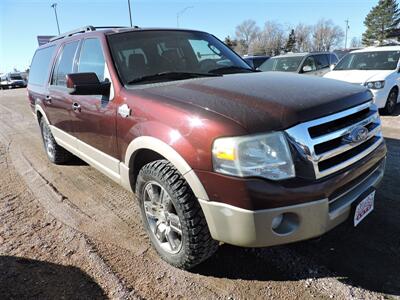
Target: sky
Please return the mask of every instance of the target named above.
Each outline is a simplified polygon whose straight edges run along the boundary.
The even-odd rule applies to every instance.
[[[217,1],[203,0],[177,0],[173,1],[163,0],[130,0],[131,4],[133,24],[142,27],[177,27],[177,12],[189,7],[179,18],[180,28],[197,29],[212,33],[221,39],[235,35],[235,27],[246,19],[254,19],[261,28],[266,21],[276,21],[282,24],[284,28],[288,30],[300,22],[311,25],[316,23],[321,18],[330,19],[345,30],[345,20],[349,18],[349,25],[348,42],[353,37],[360,37],[365,30],[363,22],[370,9],[377,4],[378,0],[249,0],[221,0]],[[57,35],[57,27],[52,3],[57,2],[57,10],[61,33],[67,31],[87,25],[100,26],[112,25],[129,26],[128,0],[0,0],[0,72],[8,72],[16,68],[20,70],[24,70],[29,67],[31,59],[38,45],[36,35]]]

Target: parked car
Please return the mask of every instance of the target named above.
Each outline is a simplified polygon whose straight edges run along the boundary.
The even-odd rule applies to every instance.
[[[5,88],[9,88],[26,87],[27,85],[26,81],[23,79],[20,73],[5,73],[7,74],[3,74],[0,78],[0,88],[4,89]]]
[[[341,49],[333,50],[333,53],[335,53],[339,60],[341,59],[349,53],[353,51],[361,49],[362,48],[348,48],[346,49]]]
[[[254,69],[256,69],[267,60],[271,57],[269,56],[262,55],[258,56],[246,56],[242,57],[249,65],[250,66]]]
[[[331,72],[327,73],[324,77],[344,81],[365,86],[369,88],[373,94],[375,103],[384,113],[389,114],[394,113],[396,105],[399,101],[399,96],[400,66],[399,62],[400,54],[400,46],[383,46],[379,47],[370,47],[354,51],[344,57]]]
[[[273,57],[268,60],[262,64],[259,68],[259,70],[267,72],[268,71],[273,71],[290,72],[310,75],[321,76],[325,74],[330,71],[331,65],[335,65],[338,61],[338,59],[335,53],[323,52],[317,53],[290,53]]]
[[[143,223],[152,244],[162,258],[176,267],[188,269],[204,261],[215,252],[220,242],[246,247],[262,247],[289,243],[319,236],[350,218],[355,227],[373,210],[375,191],[384,173],[386,148],[381,131],[379,115],[368,90],[361,85],[351,85],[337,81],[293,74],[255,72],[234,52],[212,35],[204,32],[187,30],[128,28],[100,29],[90,26],[64,34],[37,49],[31,65],[28,88],[29,101],[41,129],[45,151],[50,161],[56,164],[66,163],[75,154],[135,194],[142,215]]]

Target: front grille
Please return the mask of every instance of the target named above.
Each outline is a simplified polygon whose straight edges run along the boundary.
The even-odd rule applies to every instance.
[[[316,179],[321,178],[341,170],[358,161],[370,153],[379,146],[383,139],[381,132],[381,124],[377,108],[372,102],[368,102],[353,108],[321,118],[300,124],[287,130],[286,131],[291,141],[296,144],[295,148],[299,150],[301,156],[312,164],[314,169]],[[355,139],[351,134],[357,128],[359,129],[364,126],[364,137],[361,141],[351,140],[351,138]]]

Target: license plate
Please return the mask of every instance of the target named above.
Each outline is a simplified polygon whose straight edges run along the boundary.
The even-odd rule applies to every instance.
[[[357,206],[355,210],[354,219],[354,226],[357,226],[367,215],[373,211],[374,207],[374,203],[375,191],[374,191],[370,194],[360,202]]]

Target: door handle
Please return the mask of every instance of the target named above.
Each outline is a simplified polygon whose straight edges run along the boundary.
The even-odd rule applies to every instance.
[[[76,102],[75,101],[72,105],[72,109],[76,112],[76,111],[80,112],[81,110],[81,106]]]
[[[51,96],[47,95],[47,97],[46,95],[44,101],[49,104],[53,101],[52,100]]]

